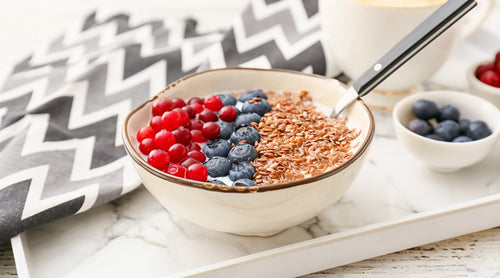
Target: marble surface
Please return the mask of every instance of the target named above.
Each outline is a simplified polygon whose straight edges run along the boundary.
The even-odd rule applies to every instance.
[[[484,161],[463,171],[451,174],[431,172],[411,159],[394,137],[387,112],[376,111],[378,127],[376,137],[366,162],[359,176],[340,201],[315,218],[272,237],[263,238],[238,236],[206,230],[169,213],[144,189],[140,189],[114,202],[102,206],[89,212],[74,216],[30,231],[26,234],[33,277],[135,277],[146,274],[150,277],[157,277],[211,264],[302,241],[416,213],[500,193],[500,143]]]
[[[145,189],[141,188],[117,200],[82,214],[68,218],[25,232],[30,270],[33,278],[46,277],[158,277],[211,264],[310,239],[409,215],[500,193],[500,143],[484,161],[457,173],[445,174],[429,171],[409,156],[395,138],[389,112],[374,110],[377,125],[375,138],[367,160],[359,176],[340,201],[315,218],[272,237],[263,238],[238,236],[206,230],[171,214],[160,205]],[[422,86],[427,89],[447,88],[468,91],[465,75],[466,65],[489,57],[500,48],[500,5],[497,1],[493,15],[489,17],[485,25],[467,40],[459,42],[443,68]],[[77,6],[90,7],[90,1],[77,1]],[[78,15],[81,10],[66,8],[69,14]],[[235,4],[227,8],[236,11],[240,8]],[[224,1],[217,1],[222,8]],[[191,8],[186,4],[185,13]],[[217,14],[217,9],[210,7]],[[62,4],[61,13],[65,11]],[[186,1],[192,4],[197,1]],[[124,2],[132,7],[132,3]]]

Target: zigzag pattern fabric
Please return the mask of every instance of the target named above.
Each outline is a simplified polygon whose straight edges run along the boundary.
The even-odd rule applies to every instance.
[[[117,198],[141,185],[123,148],[120,134],[122,121],[129,111],[182,76],[206,69],[235,66],[270,68],[283,68],[332,76],[320,34],[317,0],[291,0],[273,1],[255,0],[247,7],[229,31],[200,34],[196,32],[196,21],[189,19],[172,23],[155,20],[134,24],[129,15],[121,14],[101,19],[98,13],[91,14],[64,34],[13,67],[6,76],[0,78],[0,242],[31,228],[71,215],[76,214]]]

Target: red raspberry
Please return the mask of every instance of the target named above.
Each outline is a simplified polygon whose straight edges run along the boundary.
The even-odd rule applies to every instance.
[[[197,97],[193,97],[188,100],[188,104],[190,105],[194,103],[198,103],[198,104],[202,105],[204,104],[204,100],[201,98]]]
[[[208,140],[212,140],[217,139],[220,135],[220,127],[217,123],[213,122],[208,122],[203,125],[202,133],[204,138]]]
[[[204,153],[200,151],[196,150],[192,150],[187,153],[187,156],[191,158],[196,159],[198,162],[203,163],[206,161],[206,157]]]
[[[153,116],[150,122],[150,126],[152,127],[155,132],[159,132],[163,127],[162,126],[162,117],[160,116]]]
[[[186,126],[188,125],[190,121],[190,117],[188,113],[184,110],[181,108],[176,108],[172,111],[174,111],[178,112],[182,119],[181,126]]]
[[[206,123],[207,122],[215,122],[218,120],[218,116],[217,116],[216,112],[209,110],[205,110],[199,114],[198,117],[199,120]]]
[[[204,182],[207,181],[208,176],[208,172],[206,168],[203,164],[198,163],[194,163],[187,168],[186,177],[187,178],[193,180]]]
[[[223,104],[220,98],[216,95],[212,95],[208,97],[207,98],[204,103],[205,107],[210,110],[215,111],[219,111],[223,106]]]
[[[494,64],[495,63],[496,64],[500,63],[500,51],[498,51],[495,56]]]
[[[185,106],[186,106],[186,104],[184,100],[178,97],[174,97],[176,98],[172,98],[172,101],[174,105],[174,108],[181,108]]]
[[[203,137],[203,134],[201,130],[193,129],[195,130],[191,130],[191,140],[194,142],[202,143],[206,141]]]
[[[189,157],[187,158],[183,160],[182,159],[181,165],[182,167],[187,168],[191,165],[197,163],[199,163],[196,159]]]
[[[167,152],[163,150],[158,149],[154,149],[149,153],[147,161],[150,165],[162,171],[166,170],[170,162],[170,158]]]
[[[196,143],[192,142],[188,145],[187,146],[188,151],[196,150],[200,151],[201,149],[201,147]]]
[[[174,130],[182,125],[183,120],[181,115],[176,111],[166,111],[162,116],[162,127],[167,130],[170,131]]]
[[[156,133],[153,128],[149,126],[146,126],[139,129],[136,135],[136,140],[137,138],[138,142],[142,142],[144,139],[149,138],[154,138],[156,134]]]
[[[188,106],[192,108],[193,108],[195,112],[195,114],[197,114],[201,113],[204,109],[203,105],[198,103],[193,103]]]
[[[168,150],[172,145],[176,143],[175,141],[175,137],[172,132],[165,130],[161,130],[161,131],[157,133],[154,139],[154,142],[156,146],[164,150]]]
[[[219,118],[224,121],[227,122],[231,122],[235,120],[237,116],[237,112],[235,108],[231,106],[225,106],[221,108],[219,112]]]
[[[156,145],[154,143],[154,139],[152,138],[145,138],[144,141],[143,139],[139,145],[139,150],[145,155],[149,155],[149,154],[152,150],[156,149]]]
[[[188,152],[187,148],[183,145],[179,143],[175,143],[177,144],[173,144],[168,150],[168,153],[170,157],[171,162],[177,163],[184,159],[187,156]]]
[[[190,130],[196,129],[198,130],[202,130],[203,126],[203,123],[200,121],[195,119],[191,119],[190,122],[189,126],[188,126]]]
[[[195,109],[191,106],[186,106],[182,107],[182,109],[183,110],[188,114],[190,119],[191,119],[195,118],[196,114],[196,113]]]
[[[191,141],[191,134],[189,130],[183,127],[180,127],[175,130],[171,132],[174,134],[176,141],[176,143],[179,143],[184,145],[188,145]]]
[[[180,165],[175,163],[171,163],[165,172],[171,175],[183,178],[185,178],[186,169]]]
[[[174,107],[174,104],[172,100],[168,99],[163,97],[164,98],[158,98],[153,101],[152,108],[152,115],[155,116],[159,116],[163,115],[163,113],[167,111],[171,111]]]
[[[476,68],[475,72],[475,76],[479,79],[482,74],[486,71],[489,70],[493,70],[495,67],[493,63],[489,64],[486,64],[480,65]]]
[[[489,85],[492,86],[500,88],[500,75],[496,72],[492,70],[487,70],[489,71],[486,71],[481,75],[479,79],[484,83]]]

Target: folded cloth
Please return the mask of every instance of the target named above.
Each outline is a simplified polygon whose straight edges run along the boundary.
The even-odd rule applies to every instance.
[[[81,23],[13,67],[0,86],[0,243],[28,229],[68,216],[79,213],[117,198],[138,187],[140,183],[123,148],[120,132],[123,119],[129,111],[182,76],[206,69],[234,66],[289,69],[332,76],[332,65],[325,57],[325,48],[321,38],[317,0],[289,1],[256,0],[251,2],[231,28],[225,32],[197,33],[195,20],[180,20],[174,24],[155,19],[132,26],[130,15],[120,14],[104,19],[99,19],[99,13],[90,14]]]

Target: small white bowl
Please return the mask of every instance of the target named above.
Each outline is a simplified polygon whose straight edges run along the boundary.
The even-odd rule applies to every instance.
[[[486,64],[493,62],[489,60],[487,61],[482,61],[474,64],[469,67],[466,73],[466,77],[468,81],[470,89],[473,94],[483,98],[487,100],[495,105],[500,109],[500,89],[493,86],[488,85],[480,81],[475,75],[475,71],[478,66]]]
[[[454,172],[477,163],[486,157],[500,137],[500,111],[491,103],[479,97],[466,93],[454,91],[429,91],[414,94],[405,98],[396,104],[393,113],[393,122],[397,137],[402,144],[411,155],[430,169],[439,172]],[[481,120],[485,122],[492,131],[492,134],[479,140],[468,142],[458,143],[438,141],[421,136],[411,131],[406,127],[410,121],[416,118],[412,110],[412,104],[420,99],[424,99],[434,101],[439,108],[448,104],[456,106],[460,111],[460,118],[465,118],[474,121]]]
[[[330,109],[346,91],[346,86],[337,81],[325,77],[290,71],[236,68],[228,68],[196,73],[174,82],[161,92],[135,109],[126,117],[122,135],[125,147],[135,166],[145,186],[169,211],[185,218],[201,226],[214,230],[238,234],[266,236],[271,235],[298,224],[315,216],[338,200],[352,183],[360,170],[374,135],[374,119],[368,107],[360,99],[348,109],[349,118],[347,126],[362,131],[354,143],[352,157],[339,167],[314,177],[286,183],[251,187],[220,185],[189,180],[169,175],[150,166],[140,154],[135,134],[139,128],[148,124],[150,120],[152,102],[158,97],[179,97],[186,99],[196,96],[202,97],[221,92],[235,92],[253,89],[260,89],[276,91],[290,91],[308,90],[314,101]]]

